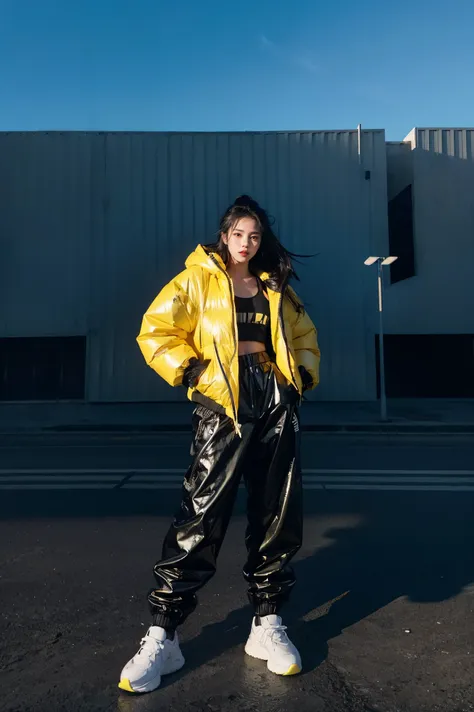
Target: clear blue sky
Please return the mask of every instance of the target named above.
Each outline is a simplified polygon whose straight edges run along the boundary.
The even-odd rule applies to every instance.
[[[0,130],[239,130],[344,129],[362,123],[365,128],[386,128],[388,140],[402,139],[413,126],[465,126],[474,125],[474,2],[470,0],[399,0],[335,0],[331,3],[314,0],[219,0],[0,0]]]

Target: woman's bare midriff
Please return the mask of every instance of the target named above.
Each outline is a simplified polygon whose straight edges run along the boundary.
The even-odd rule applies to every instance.
[[[252,341],[240,341],[238,347],[238,356],[254,353],[258,353],[262,352],[266,350],[265,344],[260,342]]]

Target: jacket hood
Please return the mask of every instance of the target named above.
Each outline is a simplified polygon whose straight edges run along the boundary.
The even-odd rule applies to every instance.
[[[209,272],[218,273],[226,270],[225,264],[219,254],[211,249],[211,246],[199,244],[193,252],[188,257],[185,262],[186,269],[194,266],[198,266],[209,271]],[[266,272],[260,272],[259,275],[260,279],[265,282],[269,278],[269,274]]]
[[[216,273],[226,269],[221,257],[215,252],[211,250],[209,246],[204,246],[199,244],[193,252],[188,257],[185,262],[186,269],[194,266],[198,266],[211,272]]]

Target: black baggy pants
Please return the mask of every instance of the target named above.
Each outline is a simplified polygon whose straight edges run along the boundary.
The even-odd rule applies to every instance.
[[[248,491],[248,524],[245,538],[248,556],[242,573],[249,584],[248,596],[256,614],[265,615],[278,612],[282,603],[286,601],[295,582],[294,572],[288,564],[302,544],[302,484],[301,480],[298,406],[299,396],[294,387],[290,386],[267,354],[239,356],[239,417],[242,438],[236,433],[231,418],[201,405],[196,406],[193,416],[194,436],[191,451],[193,462],[185,475],[181,505],[163,543],[162,558],[154,567],[156,586],[147,594],[155,625],[173,629],[181,623],[197,606],[196,592],[209,581],[216,571],[216,562],[228,525],[242,475]]]

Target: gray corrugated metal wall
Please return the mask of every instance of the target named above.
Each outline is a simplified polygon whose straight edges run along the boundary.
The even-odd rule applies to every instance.
[[[40,271],[49,281],[56,273],[55,290],[58,296],[73,293],[69,308],[49,311],[46,299],[41,325],[34,332],[70,333],[73,320],[89,334],[87,389],[89,401],[168,400],[184,398],[180,389],[171,389],[144,364],[135,342],[142,314],[162,285],[181,269],[185,258],[198,242],[212,241],[220,215],[238,193],[250,193],[275,216],[277,229],[285,245],[296,252],[320,254],[299,269],[303,284],[296,285],[319,329],[324,355],[320,399],[369,399],[375,397],[374,348],[375,286],[372,273],[361,265],[367,254],[384,249],[387,241],[386,200],[386,157],[383,131],[363,132],[363,162],[358,165],[357,132],[321,132],[198,134],[118,133],[93,134],[12,134],[2,136],[2,165],[7,154],[6,181],[19,152],[29,157],[24,172],[30,175],[16,184],[14,200],[24,205],[18,229],[24,246],[8,265],[13,272],[20,261],[27,276],[37,265],[27,258],[31,228],[40,215],[44,220],[44,204],[53,208],[60,200],[68,200],[48,222],[49,260],[55,267]],[[31,327],[19,322],[23,294],[17,292],[7,320],[26,336]],[[42,203],[35,196],[37,145],[54,146],[52,160],[46,149],[41,157]],[[67,231],[67,254],[55,250],[71,221],[75,226]],[[50,175],[63,176],[61,184],[51,187]],[[370,180],[366,180],[365,170],[371,170]]]
[[[0,261],[0,287],[2,298],[0,313],[0,336],[72,335],[85,333],[87,329],[88,264],[90,257],[90,230],[95,218],[91,192],[92,160],[100,140],[99,136],[71,133],[67,137],[56,134],[43,134],[0,133],[0,241],[2,257]]]
[[[474,128],[415,128],[406,139],[412,143],[412,147],[463,159],[474,160]]]

